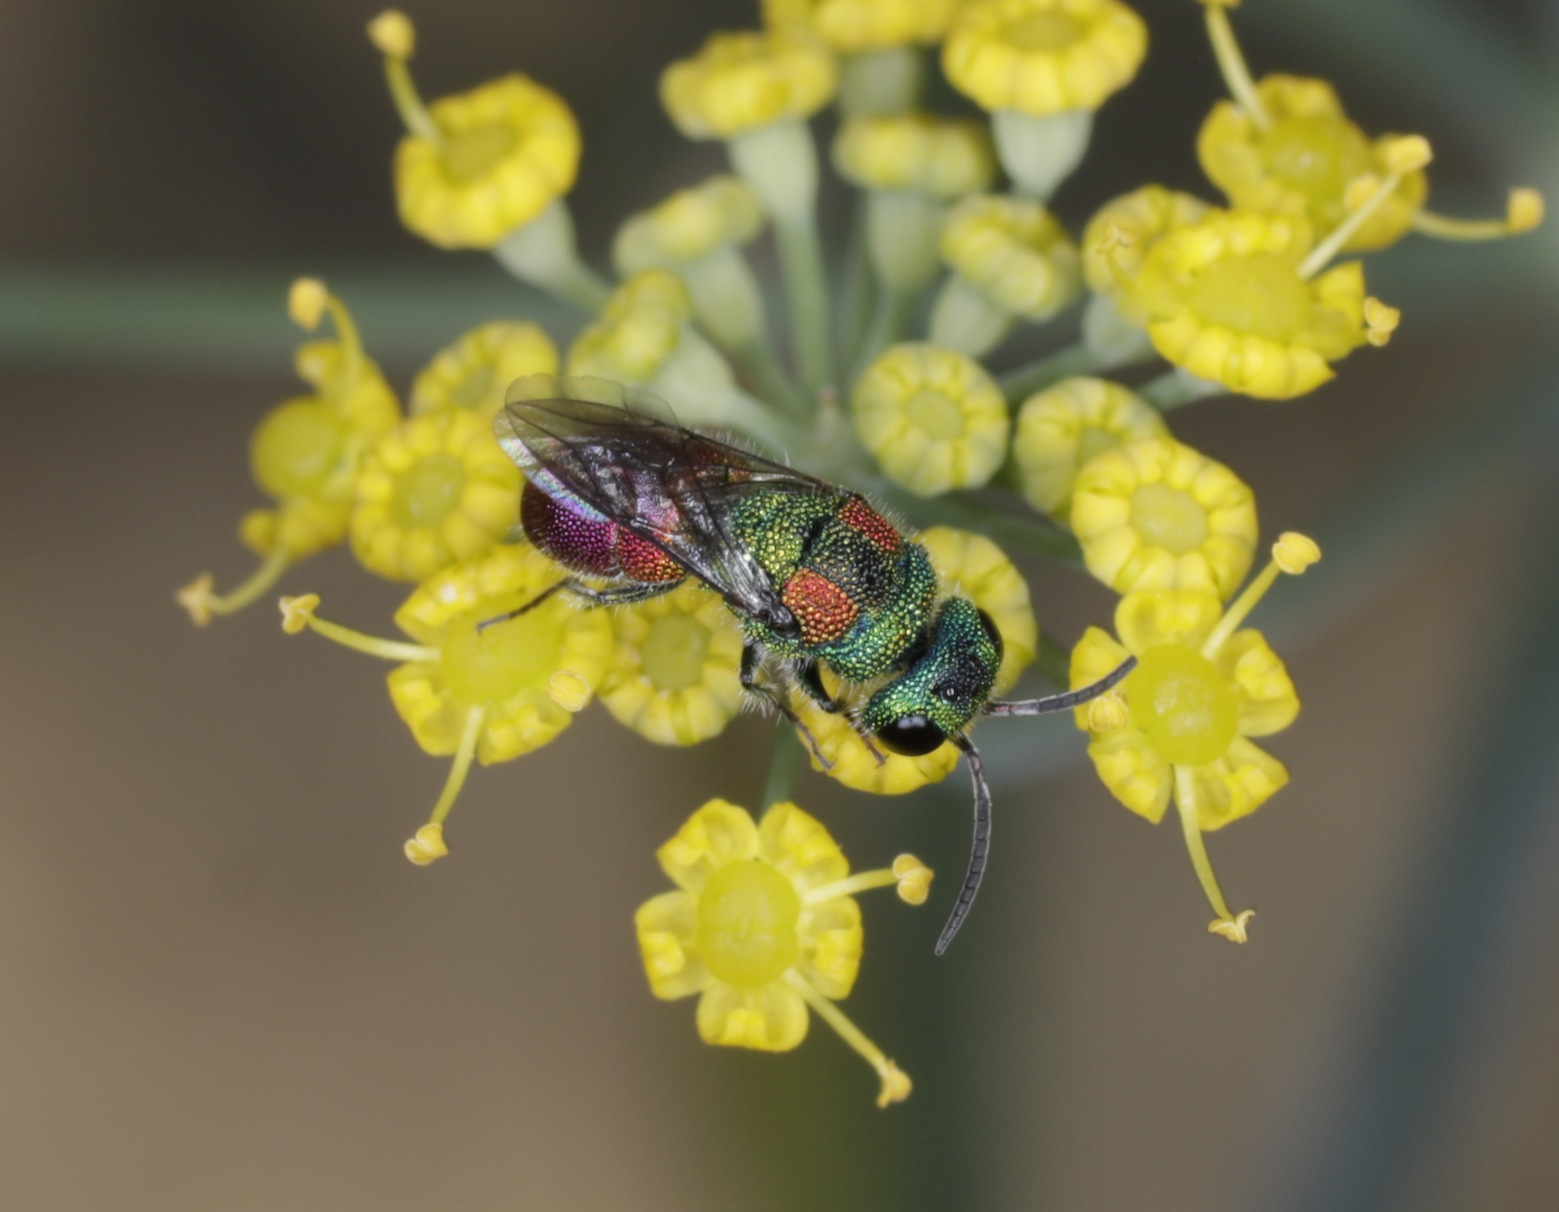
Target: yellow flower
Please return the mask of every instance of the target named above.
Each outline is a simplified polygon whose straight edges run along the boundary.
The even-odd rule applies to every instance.
[[[823,712],[805,693],[792,694],[791,705],[812,737],[818,752],[808,754],[813,769],[854,790],[876,795],[901,796],[945,779],[957,766],[961,751],[949,741],[924,756],[906,756],[869,748],[852,723],[848,712],[863,707],[868,697],[861,688],[853,688],[846,697],[847,711],[838,713]],[[825,690],[838,700],[845,687],[826,667],[821,674]],[[827,763],[826,767],[817,760],[819,752]]]
[[[690,582],[669,593],[614,612],[616,654],[597,695],[618,721],[657,744],[689,746],[718,735],[741,709],[743,697],[739,671],[743,642],[742,627],[721,600],[703,587]]]
[[[1166,436],[1168,431],[1160,413],[1128,388],[1108,380],[1074,376],[1027,398],[1019,409],[1013,441],[1013,454],[1020,476],[1023,495],[1036,508],[1063,522],[1070,517],[1074,484],[1079,470],[1097,455],[1125,443]]]
[[[443,825],[474,758],[485,765],[509,760],[551,742],[589,702],[612,657],[612,629],[606,611],[579,609],[556,594],[525,613],[484,629],[479,626],[541,596],[565,575],[551,561],[527,545],[496,548],[484,558],[440,571],[417,588],[396,613],[395,622],[414,643],[378,639],[315,616],[318,595],[282,599],[283,629],[293,634],[306,628],[351,648],[401,663],[387,678],[392,703],[424,752],[455,757],[448,781],[429,821],[406,846],[407,858],[421,866],[443,855]]]
[[[746,811],[718,798],[702,806],[657,853],[662,868],[678,889],[645,901],[635,915],[636,932],[652,994],[667,1001],[699,994],[696,1025],[705,1043],[779,1052],[795,1048],[807,1034],[810,1007],[871,1065],[881,1080],[879,1107],[905,1099],[910,1092],[910,1080],[844,1016],[834,1002],[847,996],[855,983],[863,947],[861,915],[853,893],[894,884],[912,904],[923,898],[930,871],[910,856],[901,856],[892,869],[851,874],[845,856],[821,824],[791,803],[774,804],[757,825]]]
[[[805,119],[826,104],[834,94],[838,76],[833,58],[821,43],[791,28],[772,32],[717,33],[710,37],[695,57],[674,62],[662,74],[660,87],[661,101],[682,135],[694,139],[727,138],[786,119]]]
[[[1145,253],[1139,273],[1126,286],[1126,296],[1148,316],[1147,331],[1156,349],[1169,361],[1200,378],[1216,381],[1234,391],[1259,398],[1285,399],[1308,392],[1334,376],[1330,365],[1368,340],[1363,270],[1356,261],[1314,275],[1311,234],[1304,218],[1236,212],[1211,212],[1197,223],[1168,231]]]
[[[965,199],[950,211],[943,229],[942,256],[958,275],[1007,310],[1036,321],[1049,318],[1075,298],[1080,291],[1080,255],[1059,223],[1044,207],[1030,199],[979,194]]]
[[[982,535],[938,525],[920,533],[916,540],[927,549],[938,576],[940,594],[964,596],[990,616],[1002,638],[1002,659],[992,691],[998,697],[1010,689],[1034,659],[1038,648],[1038,630],[1026,581],[998,545]]]
[[[449,408],[465,408],[490,419],[503,405],[507,385],[519,377],[535,374],[555,374],[559,367],[557,349],[543,330],[527,321],[496,321],[478,327],[438,353],[413,382],[409,403],[413,415]]]
[[[493,439],[489,421],[474,411],[447,409],[411,417],[366,453],[357,476],[350,532],[354,554],[367,570],[391,580],[420,580],[456,562],[475,557],[504,537],[517,524],[520,472]]]
[[[1226,611],[1212,594],[1188,589],[1157,589],[1126,594],[1115,611],[1117,638],[1091,627],[1072,652],[1071,686],[1083,687],[1117,667],[1129,653],[1140,663],[1118,688],[1128,710],[1118,712],[1119,701],[1098,700],[1076,711],[1077,725],[1089,733],[1089,754],[1103,783],[1124,806],[1157,824],[1174,798],[1193,865],[1217,917],[1208,929],[1243,943],[1250,911],[1230,913],[1208,860],[1202,835],[1256,810],[1289,779],[1285,767],[1249,740],[1286,729],[1298,713],[1299,701],[1283,664],[1256,630],[1236,630],[1281,572],[1300,573],[1319,557],[1319,549],[1306,537],[1288,532],[1274,546],[1274,560]]]
[[[676,269],[756,238],[763,226],[763,212],[755,193],[737,177],[724,174],[711,177],[695,187],[677,191],[653,208],[630,216],[619,230],[613,248],[613,259],[620,273],[627,277],[648,269]]]
[[[198,626],[244,607],[270,589],[290,565],[340,541],[346,534],[356,470],[363,452],[401,421],[399,405],[377,366],[366,356],[350,313],[317,279],[303,278],[294,283],[288,305],[295,320],[306,329],[314,329],[327,311],[336,329],[336,340],[307,342],[296,352],[295,367],[314,392],[280,403],[263,418],[250,441],[250,464],[256,484],[277,502],[275,508],[251,511],[240,524],[241,539],[265,560],[243,585],[224,595],[214,594],[212,576],[204,573],[176,596]]]
[[[1083,273],[1089,290],[1113,300],[1123,316],[1140,324],[1146,323],[1147,315],[1134,305],[1120,283],[1137,275],[1144,255],[1166,232],[1198,222],[1211,207],[1192,195],[1151,184],[1106,202],[1092,217],[1085,228],[1081,244]]]
[[[692,314],[691,302],[686,286],[675,275],[663,270],[647,270],[634,275],[622,284],[613,295],[599,320],[579,333],[568,355],[568,373],[646,384],[655,378],[682,341]]]
[[[1080,541],[1089,572],[1121,594],[1150,589],[1180,589],[1208,593],[1221,600],[1231,595],[1250,569],[1258,530],[1253,492],[1227,468],[1168,436],[1130,442],[1096,455],[1077,474],[1071,500],[1070,525]]]
[[[919,495],[927,496],[986,483],[1005,459],[1010,422],[1004,400],[993,380],[976,362],[958,353],[921,342],[895,345],[873,362],[857,383],[851,406],[856,433],[890,479]]]
[[[980,123],[912,112],[908,114],[852,116],[841,126],[833,147],[833,161],[840,175],[862,189],[906,191],[946,200],[988,188],[994,178],[995,160],[988,132]]]
[[[941,40],[963,0],[820,0],[811,16],[811,27],[837,52],[855,54],[915,44],[928,44]]]
[[[408,229],[440,247],[489,249],[537,217],[572,187],[577,170],[581,139],[571,111],[557,95],[523,75],[511,74],[466,93],[437,100],[428,108],[435,130],[427,134],[409,134],[400,141],[394,161],[395,188],[400,217]]]
[[[949,82],[987,110],[1016,110],[1039,116],[1070,110],[1093,110],[1132,79],[1146,51],[1146,26],[1132,10],[1114,0],[992,0],[965,6],[955,20],[942,50],[942,63]]]
[[[1387,157],[1393,137],[1371,140],[1346,116],[1331,84],[1325,80],[1275,74],[1260,81],[1255,87],[1267,120],[1261,123],[1232,100],[1217,103],[1203,125],[1197,140],[1198,157],[1209,178],[1238,208],[1305,215],[1316,232],[1331,231],[1347,216],[1349,184],[1364,176],[1386,177],[1390,171]],[[1427,196],[1427,176],[1421,169],[1405,174],[1402,183],[1343,247],[1357,252],[1392,244],[1410,229]]]

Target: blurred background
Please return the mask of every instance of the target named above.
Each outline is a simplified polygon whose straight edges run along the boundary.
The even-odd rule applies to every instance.
[[[354,309],[370,350],[401,389],[434,351],[480,320],[535,315],[566,337],[571,326],[479,254],[438,254],[397,227],[388,162],[398,130],[356,0],[8,0],[0,14],[0,567],[0,973],[0,1209],[770,1209],[1359,1210],[1552,1209],[1559,1180],[1559,634],[1557,224],[1506,246],[1455,247],[1414,239],[1371,261],[1371,288],[1406,314],[1391,347],[1350,357],[1335,384],[1289,405],[1213,400],[1185,412],[1176,430],[1255,487],[1265,529],[1314,533],[1328,558],[1302,581],[1280,584],[1258,617],[1294,674],[1306,711],[1271,747],[1292,768],[1292,786],[1209,844],[1232,903],[1260,908],[1247,948],[1216,941],[1174,825],[1153,829],[1107,797],[1066,719],[988,728],[1000,818],[992,873],[970,928],[944,960],[930,953],[968,838],[965,778],[901,800],[868,798],[804,773],[797,793],[865,867],[912,849],[943,874],[924,911],[867,897],[867,958],[849,1012],[916,1080],[909,1103],[879,1113],[871,1074],[825,1029],[782,1058],[712,1049],[696,1041],[691,1003],[657,1004],[645,989],[629,918],[664,883],[651,853],[709,795],[757,806],[773,728],[752,717],[697,751],[657,751],[594,710],[524,764],[477,770],[460,801],[451,859],[420,871],[399,855],[445,778],[392,714],[377,663],[308,637],[285,640],[266,605],[195,632],[171,593],[205,567],[229,586],[250,569],[234,525],[260,499],[246,478],[246,435],[267,406],[295,392],[284,291],[298,273],[322,274]],[[1425,132],[1436,146],[1433,204],[1454,214],[1497,214],[1512,183],[1559,194],[1554,135],[1559,9],[1537,0],[1250,0],[1235,16],[1253,68],[1329,76],[1364,129]],[[654,101],[658,70],[717,28],[752,24],[751,3],[444,3],[419,10],[418,78],[433,97],[518,68],[567,96],[587,138],[574,205],[584,250],[599,264],[618,219],[721,165],[719,149],[680,141]],[[1137,0],[1153,39],[1145,70],[1101,112],[1092,153],[1055,205],[1074,230],[1101,201],[1149,179],[1212,196],[1193,158],[1194,131],[1221,88],[1191,0]],[[366,579],[338,552],[295,569],[285,587],[322,592],[334,617],[383,632],[403,590]],[[1112,594],[1052,565],[1032,577],[1040,623],[1064,644],[1109,615]]]

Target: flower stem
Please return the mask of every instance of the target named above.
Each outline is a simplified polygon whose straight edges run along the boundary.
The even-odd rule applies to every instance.
[[[998,385],[1008,400],[1014,404],[1069,377],[1093,374],[1117,368],[1130,362],[1130,358],[1103,356],[1093,351],[1082,341],[1059,351],[1055,351],[1005,373],[998,380]]]
[[[209,595],[203,600],[206,610],[215,615],[227,615],[235,612],[250,604],[275,585],[285,571],[292,563],[291,554],[278,544],[246,580],[225,595]]]
[[[1227,389],[1221,384],[1190,375],[1179,369],[1173,369],[1155,378],[1138,389],[1138,394],[1162,412],[1169,412],[1186,404],[1216,395],[1227,394]]]
[[[765,402],[798,418],[804,418],[809,412],[805,395],[792,380],[767,342],[761,339],[731,351],[732,358],[751,380],[759,395]]]
[[[796,775],[803,753],[801,741],[794,728],[782,723],[776,730],[773,750],[762,801],[765,807],[789,800],[793,792]]]
[[[814,213],[808,212],[804,218],[791,221],[776,221],[775,227],[790,310],[792,329],[802,381],[809,397],[815,399],[831,378],[829,346],[829,300],[822,250]]]
[[[835,1004],[820,993],[807,981],[792,969],[785,974],[784,981],[803,998],[811,1009],[827,1022],[844,1041],[870,1064],[882,1080],[882,1090],[877,1104],[882,1108],[892,1102],[901,1100],[909,1094],[909,1080],[885,1054],[849,1020]]]
[[[439,660],[441,654],[438,649],[376,637],[310,614],[306,625],[315,632],[345,647],[384,659],[406,662],[429,662]]]
[[[1264,131],[1271,127],[1272,121],[1260,99],[1228,18],[1225,5],[1217,0],[1203,0],[1207,30],[1222,75],[1231,94],[1239,106],[1244,109],[1258,129]]]
[[[450,771],[444,787],[429,819],[429,825],[442,826],[467,778],[472,762],[485,718],[486,708],[478,706],[469,709]]]
[[[1237,916],[1230,912],[1212,868],[1197,818],[1194,784],[1189,767],[1176,765],[1173,769],[1175,777],[1175,800],[1191,862],[1206,897],[1217,917],[1208,929],[1238,942],[1246,942],[1244,925],[1251,913],[1248,909]]]

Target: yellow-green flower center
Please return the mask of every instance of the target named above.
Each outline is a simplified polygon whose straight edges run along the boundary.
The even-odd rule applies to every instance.
[[[712,875],[699,897],[696,941],[699,953],[713,977],[738,988],[759,988],[779,978],[795,961],[799,953],[798,926],[801,902],[791,882],[768,863],[756,859],[729,862]]]
[[[1262,159],[1273,175],[1307,195],[1316,202],[1340,202],[1349,181],[1370,171],[1372,164],[1369,144],[1361,132],[1349,122],[1333,117],[1290,117],[1277,122],[1260,136],[1259,147]]]
[[[419,459],[396,477],[391,503],[391,512],[397,524],[406,529],[438,527],[459,505],[466,484],[466,470],[459,457],[446,453],[439,453]]]
[[[904,409],[909,419],[928,436],[935,440],[950,441],[961,437],[965,429],[963,413],[956,403],[942,392],[923,388],[915,393],[905,402]]]
[[[1205,323],[1285,343],[1305,328],[1310,314],[1310,292],[1291,261],[1272,254],[1259,254],[1247,257],[1222,260],[1210,264],[1198,274],[1187,292],[1187,302]]]
[[[501,123],[486,123],[449,135],[441,149],[441,156],[446,173],[450,179],[458,183],[470,182],[484,175],[511,153],[517,142],[517,133],[511,126]]]
[[[544,688],[557,667],[563,638],[555,613],[559,606],[550,602],[522,616],[478,633],[475,625],[519,604],[522,599],[484,603],[476,609],[457,617],[449,626],[442,644],[440,669],[452,696],[466,706],[489,706],[506,701],[527,688]]]
[[[495,368],[491,365],[482,365],[473,368],[459,379],[449,390],[449,398],[455,406],[473,408],[483,403],[492,389]]]
[[[645,674],[660,692],[673,692],[700,684],[703,678],[703,668],[710,644],[710,633],[704,624],[688,614],[673,614],[655,619],[641,647],[642,666]]]
[[[1144,733],[1150,746],[1170,764],[1201,765],[1223,757],[1237,734],[1238,704],[1234,690],[1210,659],[1181,643],[1159,645],[1140,655],[1138,667],[1130,677],[1128,694],[1131,722]]]
[[[267,416],[255,434],[252,447],[252,461],[255,477],[265,491],[278,498],[306,495],[317,489],[340,464],[346,433],[339,415],[327,405],[312,400],[297,400],[277,407]]]
[[[1188,491],[1161,483],[1150,483],[1139,486],[1132,494],[1130,524],[1146,542],[1178,555],[1197,549],[1208,537],[1207,511]]]
[[[1061,49],[1079,40],[1085,32],[1085,26],[1073,17],[1061,12],[1040,12],[1028,15],[1005,28],[1005,41],[1021,51],[1051,51]]]

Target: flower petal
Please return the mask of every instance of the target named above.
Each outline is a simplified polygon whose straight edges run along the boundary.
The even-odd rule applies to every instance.
[[[740,990],[719,982],[704,990],[697,1009],[697,1025],[701,1040],[712,1045],[743,1047],[767,1051],[787,1051],[797,1046],[805,1037],[808,1025],[807,1007],[798,993],[777,982],[755,990]]]
[[[1210,832],[1253,812],[1288,781],[1288,772],[1283,764],[1241,736],[1235,739],[1225,756],[1207,765],[1192,768],[1198,827],[1204,832]]]
[[[711,799],[686,821],[675,836],[658,849],[657,857],[664,871],[680,888],[694,892],[701,890],[714,870],[728,862],[755,858],[758,852],[758,829],[746,811],[722,799]]]

